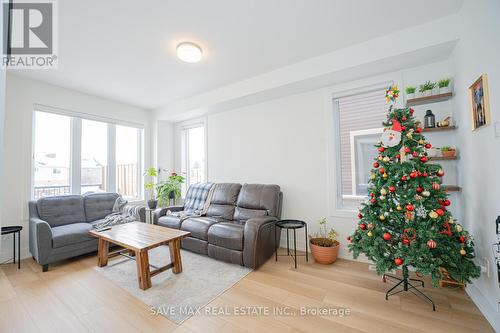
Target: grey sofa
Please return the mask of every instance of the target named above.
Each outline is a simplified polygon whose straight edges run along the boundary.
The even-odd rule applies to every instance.
[[[282,194],[278,185],[218,183],[215,188],[212,200],[207,212],[206,216],[189,218],[182,220],[178,217],[171,215],[166,215],[167,211],[183,211],[183,206],[168,207],[156,210],[154,219],[156,224],[171,228],[179,229],[191,232],[191,236],[182,240],[181,247],[197,253],[205,254],[213,258],[253,268],[257,268],[267,261],[273,254],[275,250],[275,222],[281,217]],[[279,236],[278,232],[277,239],[279,245]]]
[[[96,251],[97,247],[97,239],[88,234],[95,223],[99,222],[111,213],[115,202],[120,195],[116,193],[93,193],[84,195],[72,195],[49,197],[29,202],[29,248],[33,257],[42,267],[44,272],[48,270],[48,265],[57,261]],[[145,221],[145,211],[143,207],[139,212],[141,221]]]

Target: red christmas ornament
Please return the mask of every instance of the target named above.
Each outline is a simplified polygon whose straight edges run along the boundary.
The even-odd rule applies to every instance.
[[[410,113],[413,114],[414,113],[414,109],[410,108]]]
[[[422,177],[424,177],[424,178],[428,176],[428,175],[425,171],[423,174],[422,172]]]
[[[395,257],[394,262],[397,266],[399,266],[403,264],[403,260],[400,258],[396,258]]]
[[[398,159],[400,159],[400,154],[396,154],[395,157]]]
[[[419,154],[415,151],[413,151],[412,154],[413,157],[417,157],[418,155]]]
[[[374,168],[378,168],[379,167],[379,163],[378,162],[374,162],[373,165]]]
[[[401,179],[403,181],[407,181],[407,176],[405,175],[403,175]]]
[[[370,201],[372,202],[370,203],[376,203],[376,199],[374,198],[373,197]]]
[[[404,115],[401,119],[402,121],[406,121],[407,119]]]
[[[451,201],[447,199],[443,201],[443,205],[446,206],[450,206],[451,205]]]
[[[370,197],[374,197],[376,195],[374,193],[370,193]]]
[[[425,148],[430,149],[431,148],[431,144],[430,143],[426,143],[425,146]]]
[[[403,244],[408,245],[410,244],[410,240],[406,238],[405,238],[402,240]]]
[[[405,153],[410,153],[411,152],[410,148],[406,147],[404,149]]]
[[[460,243],[465,243],[465,239],[466,240],[464,236],[460,236],[459,239]]]
[[[404,131],[406,130],[406,126],[401,126],[401,130]]]
[[[420,127],[418,127],[414,130],[418,133],[422,132],[422,128]]]
[[[388,233],[384,233],[383,235],[383,239],[387,241],[389,241],[391,239],[391,235]]]
[[[420,161],[424,163],[427,162],[427,157],[423,156],[420,158]]]
[[[359,227],[361,230],[365,230],[367,228],[366,224],[362,223],[359,225]]]
[[[390,186],[389,189],[390,192],[393,193],[395,192],[396,188],[394,186]]]
[[[430,239],[427,243],[428,248],[433,249],[435,249],[437,246],[436,242],[434,240]]]
[[[414,210],[414,206],[411,204],[407,204],[406,209],[409,211],[413,211]]]
[[[384,174],[385,172],[384,168],[380,168],[379,171],[380,174]]]
[[[415,171],[413,171],[410,173],[410,177],[412,178],[416,178],[418,175],[419,174]]]
[[[363,214],[362,213],[358,213],[358,218],[361,219],[363,218]]]
[[[420,193],[423,192],[423,188],[419,187],[418,186],[416,190],[418,192],[416,193]]]
[[[443,216],[444,215],[444,211],[441,209],[437,209],[436,212],[439,216]]]
[[[445,173],[444,172],[442,169],[439,169],[436,174],[436,175],[440,177],[444,176]]]
[[[378,150],[380,152],[384,152],[385,150],[385,148],[383,147],[379,147]]]

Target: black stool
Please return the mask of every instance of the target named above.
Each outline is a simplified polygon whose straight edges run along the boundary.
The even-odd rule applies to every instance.
[[[17,239],[18,237],[17,244],[17,250],[18,260],[17,258],[18,265],[18,269],[20,269],[20,231],[24,228],[21,226],[8,226],[6,227],[2,227],[1,230],[1,235],[13,234],[13,263],[16,263],[16,232],[17,234]]]
[[[297,262],[296,239],[296,230],[305,227],[305,246],[306,248],[305,255],[298,255],[301,256],[305,256],[308,262],[308,250],[307,227],[307,223],[303,221],[297,220],[281,220],[276,222],[275,235],[275,241],[276,259],[277,262],[278,258],[278,250],[279,244],[277,244],[277,228],[286,229],[287,233],[287,252],[286,256],[292,256],[294,259],[295,268],[297,268]],[[294,254],[291,254],[289,244],[289,230],[291,229],[293,230],[294,244]]]

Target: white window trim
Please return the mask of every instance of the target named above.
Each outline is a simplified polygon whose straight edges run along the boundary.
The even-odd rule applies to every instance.
[[[128,126],[138,129],[138,166],[137,171],[138,189],[139,197],[128,201],[132,203],[144,201],[143,179],[142,174],[144,169],[145,157],[144,136],[145,126],[141,124],[113,119],[75,111],[39,104],[33,104],[33,114],[37,111],[70,117],[71,122],[70,129],[70,192],[78,195],[81,191],[81,157],[81,147],[82,119],[103,122],[108,124],[108,145],[107,150],[108,164],[107,187],[109,192],[117,192],[116,179],[116,168],[109,167],[113,165],[116,166],[116,125]],[[32,135],[31,174],[30,199],[34,200],[35,161],[35,135]],[[32,133],[35,133],[36,123],[34,115],[32,118]]]
[[[328,216],[334,218],[355,218],[358,212],[356,209],[339,208],[338,201],[342,199],[338,180],[341,174],[339,161],[340,145],[338,138],[339,129],[338,117],[336,117],[334,101],[339,98],[378,89],[384,88],[399,81],[401,88],[403,83],[402,71],[349,82],[326,88],[324,96],[325,123],[327,136],[327,156],[328,208]],[[402,99],[395,105],[398,107],[403,103]]]
[[[188,160],[187,154],[185,154],[185,158],[183,158],[183,153],[187,148],[187,134],[186,130],[193,128],[199,127],[203,127],[204,131],[205,159],[205,173],[204,175],[206,180],[208,181],[208,160],[209,156],[208,151],[208,120],[206,116],[201,118],[197,118],[181,122],[175,124],[174,153],[174,171],[185,173],[186,179],[185,185],[189,183],[189,175],[187,171]]]

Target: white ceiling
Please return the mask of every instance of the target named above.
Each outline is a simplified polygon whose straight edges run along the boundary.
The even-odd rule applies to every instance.
[[[275,0],[167,0],[65,0],[58,1],[59,19],[59,68],[55,70],[16,71],[16,74],[150,109],[164,105],[175,100],[198,94],[284,66],[355,44],[398,30],[428,22],[458,12],[463,0],[398,0]],[[181,41],[194,41],[203,47],[204,59],[198,64],[183,63],[175,58],[175,47]]]

